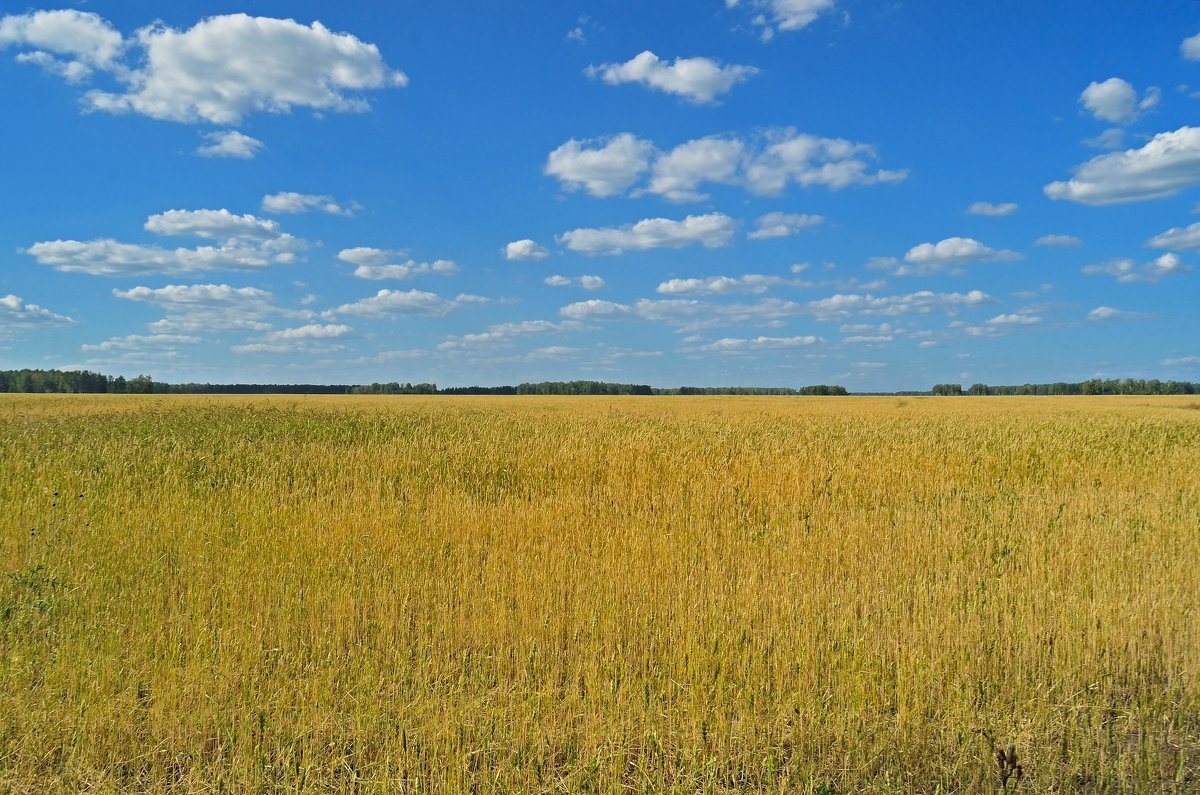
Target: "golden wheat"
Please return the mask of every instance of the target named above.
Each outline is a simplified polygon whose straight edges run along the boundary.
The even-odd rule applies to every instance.
[[[1025,791],[1196,790],[1200,780],[1200,415],[1186,400],[1154,398],[279,398],[3,396],[0,412],[0,791],[455,792],[934,792]]]

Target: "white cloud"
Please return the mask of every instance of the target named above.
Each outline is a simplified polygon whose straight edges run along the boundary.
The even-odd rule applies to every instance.
[[[696,201],[706,199],[707,195],[698,191],[698,186],[703,182],[714,182],[724,184],[732,184],[738,181],[738,171],[744,155],[745,145],[740,139],[710,136],[689,141],[657,157],[654,162],[650,182],[637,194],[646,193],[660,195],[670,201]]]
[[[69,317],[52,312],[40,306],[28,303],[16,295],[8,294],[0,298],[0,329],[17,328],[30,328],[72,326],[76,325],[76,321]]]
[[[1174,227],[1155,236],[1146,242],[1147,247],[1158,248],[1185,249],[1184,250],[1200,249],[1200,222],[1189,225],[1185,228],[1179,227]]]
[[[109,23],[94,13],[71,10],[52,10],[0,17],[0,48],[11,46],[31,47],[35,50],[17,56],[17,60],[37,65],[51,73],[75,83],[88,79],[95,70],[120,71],[118,60],[125,46],[123,38]],[[65,57],[56,59],[50,52]]]
[[[869,267],[891,270],[896,276],[926,276],[947,271],[954,274],[962,274],[961,266],[969,264],[1021,260],[1023,255],[1011,250],[995,250],[971,238],[951,237],[935,243],[923,243],[913,247],[905,254],[903,262],[893,257],[874,258],[868,263]]]
[[[1034,315],[1024,314],[1000,314],[986,321],[986,324],[994,326],[1010,326],[1033,325],[1038,324],[1042,322],[1042,318]]]
[[[1084,139],[1082,143],[1093,148],[1108,150],[1122,149],[1125,145],[1126,132],[1122,128],[1114,127],[1105,130],[1093,138]]]
[[[1150,315],[1143,313],[1119,310],[1111,307],[1103,306],[1099,306],[1089,312],[1087,318],[1094,321],[1121,320],[1131,320],[1148,319]]]
[[[660,294],[671,295],[693,295],[700,296],[746,294],[762,294],[772,287],[783,286],[811,286],[811,283],[788,279],[783,277],[754,274],[748,274],[740,277],[717,276],[704,278],[676,278],[660,283],[655,291]]]
[[[166,334],[155,334],[153,335],[130,335],[119,337],[113,337],[103,342],[95,344],[84,344],[80,347],[82,352],[140,351],[162,349],[172,349],[178,345],[190,345],[203,343],[205,339],[192,335]]]
[[[1128,124],[1136,121],[1140,114],[1157,106],[1161,97],[1160,89],[1153,87],[1147,90],[1140,102],[1133,86],[1121,78],[1112,77],[1102,82],[1091,82],[1080,95],[1079,101],[1097,120],[1120,124]]]
[[[264,145],[262,141],[234,130],[205,133],[202,137],[210,143],[196,148],[195,153],[201,157],[220,158],[253,159]]]
[[[531,239],[523,239],[510,242],[504,248],[505,258],[510,261],[536,261],[544,259],[551,254],[548,250]]]
[[[1075,168],[1071,180],[1052,182],[1043,188],[1045,195],[1056,200],[1063,199],[1096,206],[1165,198],[1200,184],[1200,128],[1184,126],[1175,131],[1160,133],[1142,147],[1098,156]]]
[[[566,287],[573,284],[573,279],[560,275],[552,275],[544,279],[545,284],[552,287]]]
[[[1182,356],[1184,357],[1167,358],[1162,360],[1160,364],[1170,367],[1185,367],[1200,364],[1200,356]]]
[[[547,285],[553,287],[562,287],[577,286],[589,291],[601,289],[606,286],[606,282],[602,277],[595,275],[583,275],[577,278],[571,278],[556,274],[548,277],[542,281]]]
[[[1118,259],[1099,264],[1082,267],[1082,272],[1088,275],[1106,275],[1114,277],[1120,283],[1144,283],[1155,284],[1167,277],[1181,275],[1193,271],[1192,266],[1184,264],[1177,254],[1167,252],[1150,262],[1139,266],[1133,260],[1126,258]]]
[[[631,306],[597,299],[592,299],[586,301],[573,303],[561,308],[559,313],[565,317],[581,321],[591,320],[610,319],[621,316],[629,315],[632,311]]]
[[[309,27],[288,19],[253,17],[241,13],[206,18],[184,32],[157,23],[135,32],[133,40],[145,52],[141,68],[120,76],[127,85],[128,93],[92,91],[83,96],[86,108],[113,113],[135,112],[158,119],[189,123],[205,121],[222,125],[238,124],[250,112],[286,113],[297,106],[322,111],[347,112],[368,110],[367,100],[348,92],[407,85],[407,76],[386,66],[376,46],[345,33],[334,33],[316,21]]]
[[[118,298],[151,304],[160,308],[167,316],[150,324],[150,329],[159,334],[191,334],[243,330],[265,331],[270,329],[270,318],[277,316],[303,317],[310,313],[285,310],[277,306],[271,293],[262,289],[250,287],[236,288],[226,284],[195,284],[191,285],[170,285],[160,288],[140,286],[127,290],[113,289],[113,295]]]
[[[647,170],[654,147],[652,143],[638,138],[629,132],[607,138],[583,140],[570,139],[550,153],[543,172],[559,179],[568,190],[584,189],[593,196],[606,197],[620,194],[635,182]]]
[[[453,301],[445,299],[433,293],[415,290],[405,291],[382,289],[374,295],[349,304],[344,304],[324,314],[326,315],[351,314],[372,317],[399,315],[443,316],[457,308],[468,296],[460,296]]]
[[[257,340],[232,347],[234,353],[294,353],[301,352],[326,353],[343,350],[344,346],[328,344],[329,340],[339,338],[351,333],[353,328],[342,324],[313,324],[268,332]]]
[[[679,221],[663,218],[649,218],[624,227],[582,228],[565,232],[556,238],[559,243],[574,251],[590,254],[621,254],[627,251],[639,251],[660,248],[677,248],[697,244],[710,248],[728,245],[736,228],[736,221],[718,212],[697,216],[690,215]]]
[[[865,185],[903,181],[908,176],[906,171],[879,170],[870,173],[868,161],[876,158],[873,147],[843,139],[831,139],[798,133],[792,128],[772,130],[766,135],[766,144],[762,151],[750,157],[744,166],[744,181],[747,188],[756,195],[778,195],[791,182],[806,188],[816,185],[838,190],[854,185]]]
[[[304,194],[295,192],[281,192],[264,196],[261,203],[262,211],[272,214],[297,214],[316,210],[330,214],[344,216],[351,216],[358,207],[357,203],[352,203],[348,206],[340,204],[327,195]]]
[[[822,15],[835,9],[835,0],[748,0],[747,5],[756,14],[752,20],[752,24],[762,28],[760,38],[766,43],[774,37],[776,31],[795,31],[805,29]],[[740,0],[726,0],[726,8],[733,8],[741,5]]]
[[[606,286],[606,282],[602,277],[594,275],[582,275],[580,278],[580,286],[587,290],[595,290],[600,289]]]
[[[992,217],[1001,217],[1014,214],[1019,209],[1016,203],[1006,203],[996,204],[980,201],[971,204],[966,211],[968,214]]]
[[[1080,247],[1084,244],[1082,239],[1071,235],[1059,234],[1049,234],[1041,237],[1036,240],[1033,245],[1039,247]]]
[[[757,229],[747,234],[748,239],[765,239],[789,236],[797,233],[802,230],[814,227],[825,222],[824,216],[805,214],[791,214],[780,212],[772,212],[763,215],[755,220]]]
[[[442,351],[469,351],[485,348],[511,345],[513,338],[539,334],[556,333],[567,331],[576,331],[587,328],[580,323],[570,320],[558,323],[542,320],[530,320],[489,325],[488,331],[447,337],[437,346]]]
[[[34,257],[38,263],[65,272],[75,272],[101,276],[117,277],[158,273],[170,275],[221,270],[261,270],[277,264],[290,264],[297,261],[296,254],[306,244],[288,235],[255,245],[238,242],[229,243],[219,246],[167,249],[156,246],[122,243],[111,238],[90,241],[60,240],[37,242],[21,252]]]
[[[825,343],[824,338],[810,335],[787,337],[772,337],[760,336],[753,338],[723,338],[695,348],[699,351],[727,354],[735,354],[753,352],[765,350],[780,350],[806,347],[819,343]]]
[[[368,247],[355,247],[341,250],[338,254],[338,259],[357,266],[354,272],[355,277],[371,280],[404,280],[420,275],[434,274],[447,276],[455,274],[460,270],[454,261],[440,259],[433,262],[417,262],[411,259],[399,264],[389,262],[398,252]]]
[[[730,64],[723,66],[707,57],[676,58],[673,64],[669,64],[647,49],[625,63],[613,63],[587,67],[586,73],[589,77],[602,79],[606,84],[638,83],[654,89],[682,96],[697,104],[713,103],[716,97],[727,92],[735,85],[758,73],[758,69],[752,66]]]
[[[273,240],[282,236],[278,223],[271,220],[261,219],[249,214],[235,215],[226,209],[212,210],[172,210],[149,216],[143,227],[148,231],[163,236],[193,236],[208,239],[228,240],[233,239]]]
[[[983,305],[995,301],[987,294],[978,290],[972,290],[966,293],[937,293],[925,291],[889,296],[876,296],[869,294],[840,294],[806,303],[805,310],[821,320],[840,320],[856,316],[884,316],[891,317],[912,314],[928,314],[939,311],[954,315],[960,308]]]
[[[907,171],[871,170],[870,162],[878,157],[871,146],[842,139],[823,138],[797,132],[794,128],[773,128],[749,142],[733,136],[709,136],[685,142],[666,152],[660,152],[652,143],[625,132],[615,137],[585,141],[570,140],[550,154],[544,172],[561,180],[568,190],[585,189],[595,197],[617,196],[635,184],[648,168],[652,169],[649,183],[631,193],[635,197],[650,194],[659,195],[670,201],[699,201],[708,197],[699,188],[705,182],[739,186],[756,195],[779,195],[790,183],[805,187],[823,186],[833,191],[855,186],[904,181]]]
[[[1200,60],[1200,34],[1184,39],[1181,43],[1180,50],[1183,57],[1188,60]]]

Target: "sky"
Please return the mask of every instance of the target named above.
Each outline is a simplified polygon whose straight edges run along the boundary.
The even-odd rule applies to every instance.
[[[1012,384],[1122,377],[1200,380],[1200,2],[1074,2],[1001,4],[859,0],[689,0],[678,2],[160,2],[93,0],[45,7],[0,3],[0,221],[0,368],[82,369],[175,382],[515,384],[524,381],[590,379],[670,386],[842,384],[855,391],[921,390],[942,382]]]

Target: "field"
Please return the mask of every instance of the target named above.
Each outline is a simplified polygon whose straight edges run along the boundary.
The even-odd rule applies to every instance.
[[[0,792],[310,792],[989,792],[1001,784],[995,752],[1013,743],[1024,775],[1008,779],[1008,792],[1200,792],[1200,405],[1192,398],[257,398],[0,395]]]

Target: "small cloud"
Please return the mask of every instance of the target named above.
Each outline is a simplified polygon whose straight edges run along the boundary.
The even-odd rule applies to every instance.
[[[1125,311],[1110,307],[1104,306],[1099,306],[1089,312],[1087,318],[1094,321],[1125,320],[1134,320],[1149,319],[1150,315],[1145,313]]]
[[[754,240],[791,236],[805,229],[810,229],[825,222],[824,216],[804,214],[791,214],[780,212],[771,212],[757,218],[755,222],[757,229],[748,233],[747,237]]]
[[[1036,240],[1033,245],[1039,247],[1080,247],[1084,245],[1083,240],[1075,236],[1062,234],[1049,234],[1041,237]]]
[[[638,83],[650,88],[681,96],[697,104],[709,104],[715,102],[716,97],[727,92],[735,85],[758,73],[757,67],[741,65],[723,65],[709,58],[677,58],[671,65],[647,49],[625,63],[612,63],[588,67],[584,72],[590,77],[614,86],[624,83]]]
[[[1122,149],[1125,145],[1125,138],[1126,134],[1124,130],[1120,128],[1109,128],[1096,137],[1083,140],[1084,145],[1094,148],[1108,150]]]
[[[277,215],[282,214],[296,214],[317,211],[343,216],[351,216],[360,206],[355,202],[345,205],[340,204],[327,195],[318,195],[293,192],[282,192],[264,196],[261,204],[263,212]]]
[[[1128,124],[1137,120],[1140,114],[1152,109],[1160,103],[1161,91],[1155,87],[1150,87],[1140,101],[1136,91],[1131,84],[1120,78],[1113,77],[1101,82],[1092,82],[1084,90],[1078,99],[1081,105],[1098,120],[1120,124]]]
[[[509,242],[503,250],[506,259],[510,261],[536,261],[544,259],[551,254],[548,250],[531,239],[523,239]]]
[[[968,214],[991,217],[1000,217],[1012,215],[1019,209],[1016,203],[1006,203],[996,204],[980,201],[971,204],[966,211]]]
[[[553,275],[544,279],[544,283],[549,286],[556,287],[562,287],[577,286],[587,290],[595,290],[600,289],[606,286],[606,282],[602,277],[593,275],[584,275],[576,279],[558,275]]]
[[[1100,264],[1086,266],[1081,269],[1085,275],[1106,275],[1114,277],[1119,283],[1143,283],[1156,284],[1166,277],[1182,275],[1193,271],[1192,266],[1183,263],[1178,255],[1168,252],[1149,262],[1139,266],[1131,259],[1126,258],[1113,260]]]
[[[1200,356],[1193,355],[1163,359],[1160,363],[1164,366],[1173,367],[1187,367],[1200,365]]]
[[[262,141],[233,130],[206,133],[202,137],[210,143],[196,148],[195,153],[200,156],[211,158],[225,158],[248,159],[254,158],[264,145]]]

